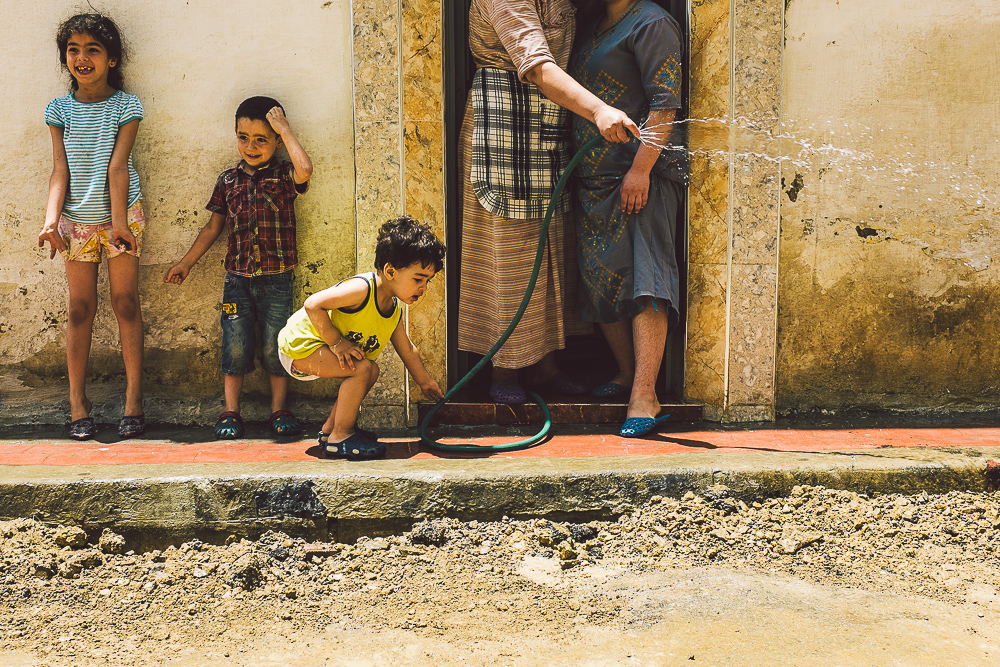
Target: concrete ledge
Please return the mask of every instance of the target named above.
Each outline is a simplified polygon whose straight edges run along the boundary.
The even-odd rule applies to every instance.
[[[466,520],[493,520],[506,516],[578,521],[615,517],[657,495],[676,498],[723,482],[743,501],[787,494],[797,483],[869,493],[943,493],[954,490],[987,491],[986,461],[1000,457],[1000,447],[959,448],[901,448],[810,453],[701,453],[677,455],[546,459],[536,458],[499,458],[451,460],[388,460],[362,464],[331,461],[252,464],[211,464],[104,466],[0,466],[0,519],[31,517],[45,522],[80,525],[95,533],[109,526],[145,549],[194,537],[215,543],[231,535],[252,536],[271,529],[323,540],[353,541],[361,534],[375,535],[404,531],[421,519],[448,516]]]

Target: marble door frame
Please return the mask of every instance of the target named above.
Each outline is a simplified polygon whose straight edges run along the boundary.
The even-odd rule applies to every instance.
[[[372,270],[374,242],[379,228],[385,220],[406,213],[431,226],[436,234],[445,239],[442,13],[442,0],[370,0],[352,3],[353,25],[357,250],[357,271]],[[413,403],[423,398],[391,348],[379,360],[383,378],[363,404],[361,418],[363,422],[388,427],[414,426],[417,420]],[[420,351],[427,370],[444,385],[446,380],[447,330],[445,281],[443,276],[433,279],[425,296],[407,311],[408,333]]]
[[[690,0],[690,118],[713,122],[692,126],[692,144],[697,147],[699,131],[714,148],[719,130],[727,134],[724,150],[693,153],[689,191],[687,340],[685,347],[685,400],[703,403],[705,418],[716,421],[767,421],[775,418],[775,379],[780,172],[780,141],[784,4],[782,0]]]

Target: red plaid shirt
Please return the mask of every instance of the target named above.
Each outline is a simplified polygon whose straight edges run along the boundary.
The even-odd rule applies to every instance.
[[[251,174],[246,171],[244,162],[220,175],[210,201],[206,207],[209,211],[225,215],[228,234],[228,243],[225,265],[226,271],[243,276],[254,276],[287,272],[297,266],[296,229],[294,202],[300,189],[304,192],[307,184],[296,186],[293,177],[294,168],[291,162],[275,160]]]

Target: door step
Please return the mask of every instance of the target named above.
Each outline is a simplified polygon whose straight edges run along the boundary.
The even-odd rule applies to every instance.
[[[543,424],[544,418],[541,407],[533,402],[517,405],[497,404],[475,399],[458,397],[444,405],[435,415],[430,425],[520,425]],[[626,420],[627,402],[610,403],[588,396],[559,396],[546,399],[553,424],[621,424]],[[702,421],[702,406],[698,404],[684,404],[661,399],[661,414],[670,414],[670,422]],[[419,421],[421,424],[435,403],[429,402],[418,403]]]

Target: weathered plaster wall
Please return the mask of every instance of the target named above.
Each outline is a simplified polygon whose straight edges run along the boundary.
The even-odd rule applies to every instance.
[[[147,208],[148,224],[140,271],[140,289],[146,329],[146,414],[156,421],[212,423],[221,408],[221,377],[218,372],[223,243],[220,239],[181,287],[162,284],[164,271],[183,255],[207,219],[204,208],[219,173],[236,162],[233,113],[241,100],[252,94],[270,94],[283,102],[294,130],[314,161],[315,171],[309,193],[298,200],[300,267],[297,272],[296,306],[309,294],[356,270],[358,228],[355,221],[354,102],[352,87],[352,15],[348,0],[288,0],[278,3],[255,0],[198,0],[155,3],[108,0],[99,6],[117,20],[132,49],[132,59],[125,70],[127,90],[140,96],[146,111],[134,152]],[[62,260],[50,261],[35,244],[43,219],[51,161],[49,134],[41,115],[48,100],[67,92],[67,81],[60,72],[53,37],[58,22],[79,10],[80,2],[6,3],[0,38],[0,55],[10,66],[0,85],[5,110],[0,119],[6,154],[0,164],[0,410],[2,423],[63,421],[67,412],[64,343],[67,288]],[[117,327],[107,300],[106,276],[102,270],[101,303],[95,327],[90,389],[98,419],[115,420],[120,416],[123,373],[117,342]],[[300,409],[314,419],[328,409],[333,385],[319,382],[296,387]],[[245,415],[258,420],[268,413],[262,394],[266,380],[259,370],[249,378]]]
[[[995,260],[1000,254],[1000,138],[1000,5],[993,0],[935,3],[912,0],[868,0],[790,0],[785,14],[784,107],[777,376],[779,410],[865,406],[913,408],[999,404],[1000,272]]]

